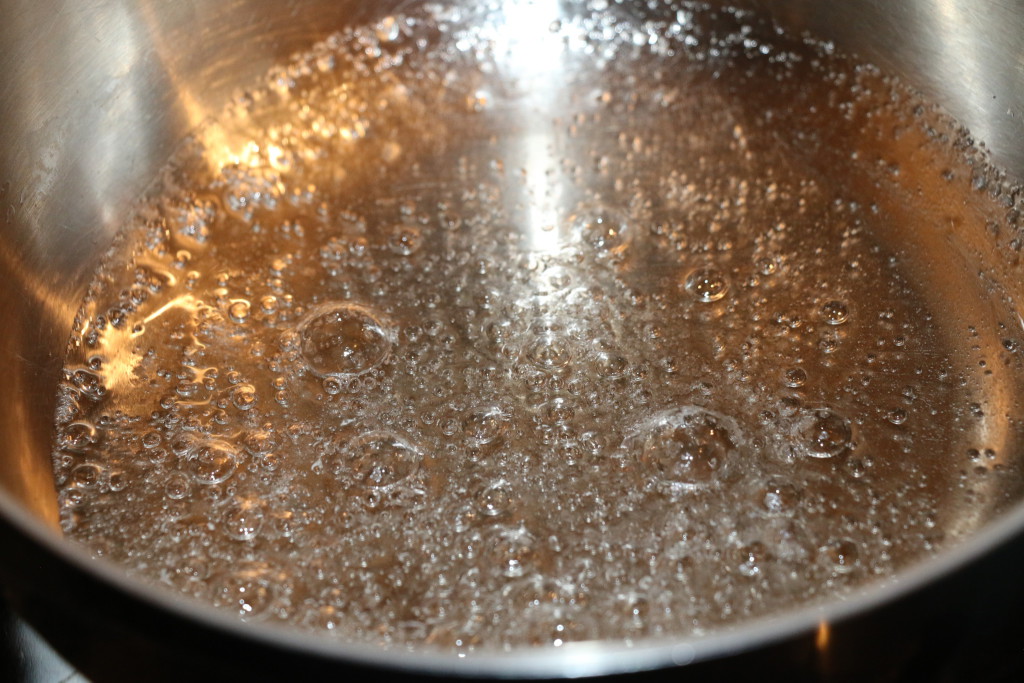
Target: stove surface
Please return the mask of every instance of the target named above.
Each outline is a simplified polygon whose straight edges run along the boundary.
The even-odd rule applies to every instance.
[[[15,614],[4,601],[0,598],[0,681],[15,683],[89,683],[88,679],[67,662],[30,626]]]
[[[864,679],[863,674],[824,665],[820,654],[792,671],[786,666],[789,682],[836,683],[855,680],[893,682],[926,680],[944,683],[1017,683],[1024,680],[1024,619],[994,624],[985,629],[972,629],[976,636],[953,650],[972,650],[950,658],[933,651],[931,657],[913,644],[914,638],[908,637],[908,650],[915,653],[894,667],[868,668],[877,674]],[[120,683],[127,680],[139,681],[138,672],[146,670],[146,654],[126,652],[125,660],[131,662],[123,676],[88,678],[64,658],[31,626],[14,612],[0,596],[0,683]],[[724,667],[712,665],[691,667],[685,679],[693,682],[729,680],[740,671],[731,669],[727,660]],[[614,677],[596,680],[613,683],[624,678],[643,681],[680,680],[679,671],[656,671],[634,677]],[[843,645],[857,649],[858,638],[856,633],[846,633]],[[196,681],[209,680],[202,675],[202,666],[190,669],[195,673],[189,677]],[[165,672],[152,671],[155,680],[166,680]],[[79,643],[82,651],[89,651],[89,642]]]

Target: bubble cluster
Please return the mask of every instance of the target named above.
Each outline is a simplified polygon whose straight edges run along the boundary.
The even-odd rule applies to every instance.
[[[995,321],[997,307],[969,307],[952,323],[944,313],[978,276],[938,264],[965,263],[966,247],[947,259],[953,231],[930,243],[936,225],[1001,225],[1018,192],[987,202],[970,183],[975,167],[941,119],[919,111],[916,96],[874,69],[743,13],[682,1],[678,13],[604,2],[535,4],[537,32],[497,31],[511,2],[471,8],[419,2],[374,23],[350,26],[277,67],[192,136],[125,226],[124,238],[97,274],[76,322],[59,389],[53,459],[61,526],[67,534],[132,574],[250,621],[269,621],[351,642],[470,655],[604,638],[630,642],[704,635],[793,608],[834,600],[886,578],[970,533],[986,509],[1004,504],[1018,442],[1003,416],[1021,376],[1014,315]]]

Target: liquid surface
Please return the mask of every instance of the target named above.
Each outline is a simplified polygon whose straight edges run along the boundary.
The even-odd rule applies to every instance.
[[[54,458],[65,532],[131,572],[254,620],[278,621],[356,641],[467,652],[593,639],[699,635],[800,605],[830,600],[882,579],[964,536],[1007,500],[1014,485],[1019,326],[936,226],[1004,220],[1005,213],[972,177],[970,160],[932,111],[878,72],[741,15],[682,9],[667,18],[632,16],[605,6],[577,15],[547,16],[544,3],[523,2],[491,15],[435,5],[341,32],[271,74],[182,149],[100,271],[75,326],[62,385]],[[958,310],[958,296],[996,302]]]

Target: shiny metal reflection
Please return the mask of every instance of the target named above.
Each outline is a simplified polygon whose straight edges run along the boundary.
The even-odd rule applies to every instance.
[[[834,3],[805,0],[777,2],[770,0],[748,0],[740,4],[776,14],[784,25],[798,27],[834,41],[841,50],[854,53],[901,77],[943,106],[989,149],[998,164],[1007,168],[1016,178],[1024,177],[1024,61],[1024,17],[1018,2],[971,2],[967,0],[916,0],[908,2],[889,2],[882,0]]]

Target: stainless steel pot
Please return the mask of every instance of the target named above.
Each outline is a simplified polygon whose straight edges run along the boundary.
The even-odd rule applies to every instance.
[[[8,444],[0,457],[0,526],[4,551],[0,566],[8,593],[20,609],[91,671],[109,675],[121,642],[102,653],[82,651],[75,629],[107,629],[174,669],[185,647],[191,662],[222,671],[323,672],[346,668],[394,668],[407,673],[497,676],[579,676],[656,669],[732,657],[715,667],[798,665],[828,676],[914,661],[886,646],[896,631],[920,646],[965,618],[998,625],[1003,606],[1024,604],[1010,565],[1023,552],[1016,538],[1024,528],[1024,504],[1016,503],[992,518],[975,537],[902,575],[899,581],[856,599],[816,609],[802,609],[707,639],[622,645],[592,644],[566,650],[478,657],[466,663],[445,655],[381,653],[237,621],[127,578],[116,567],[93,561],[58,534],[50,457],[55,389],[69,329],[88,281],[130,204],[145,188],[180,139],[223,106],[236,85],[253,81],[271,66],[344,25],[387,14],[399,2],[211,0],[177,3],[143,0],[90,3],[13,1],[6,3],[0,34],[0,267],[7,292],[0,303],[4,368],[0,430]],[[904,78],[963,122],[1013,178],[1024,178],[1024,9],[1016,2],[953,0],[820,2],[751,0],[738,4],[773,13],[784,26],[812,32]],[[997,242],[981,228],[963,236],[1012,297],[1024,292],[1020,270],[999,256]],[[856,655],[861,647],[874,649],[873,665]]]

